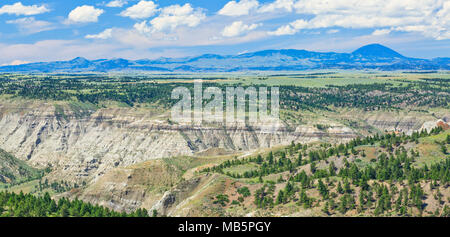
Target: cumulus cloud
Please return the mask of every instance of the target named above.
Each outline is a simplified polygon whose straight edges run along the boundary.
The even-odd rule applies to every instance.
[[[339,32],[341,30],[335,29],[331,29],[326,32],[328,34],[334,34]]]
[[[271,31],[267,33],[270,35],[278,36],[285,35],[292,35],[296,33],[298,31],[289,25],[285,25],[278,28],[274,31]]]
[[[317,0],[313,1],[305,0],[299,0],[290,5],[294,1],[284,0],[278,0],[272,3],[264,5],[259,11],[273,11],[283,7],[287,10],[292,6],[298,14],[313,15],[309,20],[303,19],[280,27],[275,31],[268,33],[274,35],[294,34],[303,29],[313,29],[337,27],[358,29],[367,28],[392,28],[393,30],[413,32],[419,32],[426,36],[432,37],[438,39],[447,39],[450,29],[450,1],[434,0],[408,1],[400,0],[375,0],[371,1],[349,0]],[[376,34],[386,33],[386,30],[373,32]]]
[[[161,15],[155,18],[151,22],[152,26],[157,30],[160,31],[168,29],[173,29],[181,25],[185,25],[190,27],[194,27],[200,24],[200,22],[206,18],[205,14],[200,10],[194,10],[189,3],[182,6],[178,5],[174,5],[167,7],[163,9]]]
[[[24,33],[25,34],[32,34],[40,32],[54,29],[54,26],[49,22],[45,21],[37,20],[33,17],[27,17],[23,18],[18,18],[20,19],[6,21],[7,24],[13,24],[17,26],[20,32]]]
[[[3,14],[7,14],[24,15],[28,16],[31,15],[35,15],[48,12],[51,10],[49,9],[48,9],[46,5],[39,5],[41,6],[35,5],[26,6],[21,3],[22,2],[17,2],[17,3],[10,5],[5,5],[0,8],[0,15]]]
[[[372,35],[377,36],[386,35],[390,33],[392,31],[389,29],[379,29],[375,30],[372,34]]]
[[[96,22],[98,21],[98,17],[104,13],[104,10],[95,8],[95,7],[87,5],[83,5],[76,8],[69,13],[68,20],[69,23],[81,23]]]
[[[90,34],[85,36],[86,39],[108,39],[112,37],[112,31],[114,31],[110,28],[109,28],[98,34]]]
[[[292,35],[296,33],[301,29],[303,29],[308,27],[308,22],[304,20],[300,19],[299,19],[287,25],[279,27],[278,29],[274,31],[268,32],[269,35],[281,36],[282,35]]]
[[[228,2],[218,13],[219,15],[232,16],[240,16],[247,15],[249,14],[251,10],[255,9],[259,6],[259,2],[256,0],[242,0],[238,2],[234,1],[232,1]]]
[[[157,4],[156,4],[152,1],[140,1],[140,2],[128,8],[120,13],[120,15],[125,17],[129,17],[133,19],[141,19],[148,18],[154,15],[158,11]]]
[[[277,0],[274,2],[262,5],[258,10],[258,12],[262,13],[280,11],[278,10],[283,10],[291,13],[294,8],[294,0]]]
[[[114,0],[109,2],[105,5],[108,7],[121,7],[127,4],[128,2],[125,0]]]
[[[397,27],[394,29],[400,31],[413,32],[418,32],[428,37],[432,37],[438,40],[450,39],[450,1],[446,1],[433,17],[429,21],[422,23],[424,24],[410,25]]]
[[[148,34],[152,32],[152,27],[146,22],[148,21],[144,21],[137,23],[133,26],[135,30],[142,34]]]
[[[229,37],[234,37],[242,34],[249,31],[256,29],[259,25],[260,24],[255,24],[247,25],[245,24],[241,21],[235,21],[230,25],[225,27],[222,32],[222,36]]]
[[[188,3],[182,6],[178,5],[173,5],[166,7],[161,10],[161,14],[150,21],[149,22],[145,21],[135,24],[134,27],[138,32],[145,34],[164,31],[172,31],[179,26],[195,27],[195,26],[199,25],[201,21],[207,18],[201,9],[193,9],[191,5]]]
[[[351,0],[333,1],[323,0],[311,1],[299,0],[295,5],[296,12],[303,14],[315,14],[314,18],[308,21],[308,26],[305,28],[323,28],[332,27],[357,28],[371,28],[394,27],[394,30],[411,31],[422,33],[423,35],[439,39],[448,38],[445,36],[450,30],[450,13],[449,15],[450,1],[432,0],[411,1],[395,0],[383,0],[365,1]],[[376,34],[386,33],[386,30],[373,32]]]

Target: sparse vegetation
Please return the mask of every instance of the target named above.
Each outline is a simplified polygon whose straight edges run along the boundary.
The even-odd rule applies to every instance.
[[[295,202],[303,208],[322,207],[322,212],[328,215],[345,215],[349,212],[355,211],[363,215],[396,215],[401,216],[422,215],[425,208],[424,201],[428,194],[424,191],[427,184],[439,192],[450,189],[450,160],[442,150],[442,160],[429,166],[416,163],[422,156],[413,148],[405,149],[405,145],[414,143],[420,139],[439,137],[444,131],[442,127],[436,127],[429,132],[425,131],[415,132],[410,135],[390,133],[362,138],[356,138],[347,143],[338,145],[324,144],[317,146],[310,146],[293,143],[284,149],[277,152],[269,152],[265,158],[260,155],[253,157],[241,159],[229,160],[219,165],[204,169],[203,172],[215,172],[222,173],[225,168],[251,163],[258,165],[259,169],[247,172],[242,175],[228,172],[224,174],[236,179],[244,179],[255,178],[264,184],[254,192],[254,205],[258,208],[273,208],[278,205],[285,205],[291,202]],[[361,148],[367,145],[375,145],[383,150],[375,160],[363,162],[364,158]],[[288,176],[285,182],[281,175],[278,180],[284,187],[275,194],[276,187],[274,182],[268,181],[263,181],[262,177],[268,177],[275,174],[283,174]],[[440,216],[446,216],[449,203],[443,202],[441,198],[437,207]],[[337,168],[333,160],[343,161],[341,165]],[[365,163],[349,162],[349,159]],[[304,170],[309,165],[309,174]],[[242,189],[238,189],[237,193],[243,193]]]

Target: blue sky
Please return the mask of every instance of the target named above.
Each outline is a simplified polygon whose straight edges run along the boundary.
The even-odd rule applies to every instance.
[[[350,52],[363,45],[371,43],[381,43],[407,56],[424,58],[443,57],[450,57],[450,0],[287,0],[159,0],[151,1],[129,0],[78,0],[72,1],[50,0],[1,0],[0,5],[0,65],[40,61],[65,60],[80,56],[91,59],[104,58],[120,58],[134,59],[168,57],[182,57],[207,53],[232,54],[268,49],[293,48],[320,51]]]

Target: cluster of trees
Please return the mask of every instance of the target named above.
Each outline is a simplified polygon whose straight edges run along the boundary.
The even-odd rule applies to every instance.
[[[221,206],[225,206],[229,203],[229,199],[228,195],[224,194],[218,194],[220,195],[216,195],[216,197],[214,201],[212,202],[215,204],[220,204]]]
[[[444,130],[440,127],[436,127],[428,131],[424,130],[419,132],[415,132],[410,135],[390,133],[382,135],[377,134],[373,136],[369,136],[362,139],[358,137],[346,143],[332,146],[331,144],[322,144],[319,149],[308,149],[308,145],[297,144],[293,143],[283,151],[277,153],[278,157],[277,159],[272,151],[264,158],[260,155],[250,158],[229,160],[216,166],[203,169],[202,172],[216,172],[224,174],[234,178],[250,178],[266,176],[270,174],[279,173],[287,171],[294,172],[297,167],[309,164],[312,172],[315,175],[314,178],[319,178],[336,175],[334,164],[330,164],[330,168],[328,173],[324,170],[318,170],[316,167],[316,161],[325,160],[333,156],[343,156],[347,157],[351,154],[365,156],[364,152],[357,151],[355,148],[362,145],[373,145],[378,142],[381,148],[385,148],[388,152],[392,152],[395,146],[397,156],[401,156],[394,165],[398,168],[401,164],[399,162],[407,163],[406,171],[417,172],[419,170],[413,170],[410,166],[414,159],[410,160],[406,159],[406,150],[398,148],[403,144],[410,142],[418,142],[419,137],[425,137],[438,134]],[[247,164],[252,163],[257,164],[259,168],[255,170],[246,171],[242,174],[228,172],[224,172],[224,169],[239,165]],[[379,172],[388,174],[392,169]],[[418,153],[412,151],[413,157],[417,157]],[[379,162],[383,162],[385,158],[384,156],[379,159]],[[410,174],[410,172],[402,172],[401,175]],[[296,154],[296,158],[292,159],[292,157]],[[395,175],[400,175],[396,171]],[[373,173],[370,169],[368,172]],[[291,158],[287,158],[289,154]],[[443,169],[439,167],[433,167]],[[398,178],[404,178],[403,176]]]
[[[330,214],[335,212],[343,214],[353,210],[359,213],[371,213],[375,215],[379,215],[387,213],[394,213],[400,216],[405,216],[412,215],[412,211],[416,210],[421,214],[425,207],[423,200],[427,197],[421,183],[405,185],[399,185],[400,189],[395,183],[374,182],[359,188],[359,193],[356,193],[356,188],[359,184],[353,184],[346,179],[339,181],[334,181],[327,178],[325,182],[320,179],[308,186],[299,188],[294,185],[294,180],[289,180],[286,184],[284,188],[279,190],[278,194],[274,195],[275,186],[272,182],[268,182],[262,187],[256,191],[254,196],[255,204],[258,208],[265,208],[287,203],[293,201],[305,208],[309,208],[321,205],[323,213]],[[450,217],[450,209],[446,204],[441,208],[436,208],[434,216],[445,216]],[[435,198],[440,205],[444,204],[442,197],[438,187],[443,185],[437,182],[433,184],[432,190],[436,190]],[[307,194],[307,190],[317,189],[321,198],[313,197]]]
[[[423,183],[430,183],[431,190],[436,190],[435,199],[439,200],[440,206],[444,204],[438,187],[447,188],[450,184],[450,160],[446,159],[435,164],[418,167],[414,165],[419,156],[418,152],[413,149],[407,151],[403,145],[409,143],[416,143],[421,138],[438,134],[444,131],[440,126],[428,131],[415,132],[410,135],[390,133],[386,134],[353,139],[347,143],[338,145],[322,144],[318,147],[314,147],[293,143],[282,151],[271,152],[264,158],[260,155],[243,159],[236,159],[227,161],[214,167],[204,169],[203,172],[215,172],[224,173],[224,169],[239,165],[251,163],[258,165],[259,169],[245,172],[243,175],[226,172],[225,174],[235,178],[252,178],[259,177],[259,182],[264,185],[254,192],[254,204],[260,208],[272,207],[290,202],[296,202],[304,208],[308,208],[322,204],[322,210],[326,213],[338,212],[344,214],[351,210],[355,210],[360,213],[367,212],[377,215],[394,212],[398,215],[411,215],[413,209],[421,213],[424,209],[424,200],[426,195],[423,189]],[[364,152],[355,150],[359,145],[376,145],[385,151],[366,165],[360,166],[355,162],[349,162],[346,157],[352,154],[356,156],[365,156]],[[280,175],[279,182],[287,184],[275,194],[275,182],[261,179],[270,174],[280,173],[289,171],[287,181]],[[329,162],[327,168],[317,169],[316,163],[321,160],[325,160],[332,156],[344,156],[342,165],[338,170],[333,162]],[[449,207],[445,205],[440,210],[436,209],[437,215],[444,216],[450,216]],[[297,171],[297,167],[301,166],[310,164],[312,174],[308,175],[304,169]],[[321,200],[308,194],[308,190],[316,189],[320,196]],[[442,143],[447,143],[450,139],[448,135]],[[398,190],[396,183],[403,189]],[[402,184],[407,180],[407,185]]]
[[[0,78],[0,94],[6,94],[35,99],[70,100],[75,98],[79,101],[96,104],[104,100],[110,100],[122,102],[132,106],[136,103],[158,103],[163,106],[171,106],[175,101],[171,100],[171,92],[173,88],[181,85],[192,89],[192,83],[155,83],[155,80],[164,79],[178,79],[174,77],[142,77],[138,76],[114,77],[95,75],[80,76],[76,75],[57,75],[41,77],[25,77],[12,79],[7,75]],[[406,81],[400,85],[395,85],[391,83],[359,84],[353,84],[342,86],[328,86],[324,88],[293,86],[281,86],[280,91],[280,104],[282,108],[296,111],[300,109],[313,110],[318,109],[329,110],[330,106],[358,108],[369,110],[388,109],[408,106],[447,107],[450,101],[450,96],[442,96],[442,93],[449,95],[450,81],[443,79],[430,79],[426,81]],[[213,86],[221,88],[228,86],[216,83],[208,82],[204,86]],[[257,86],[267,86],[265,85],[253,85]],[[209,78],[201,78],[207,80]]]
[[[75,183],[76,184],[71,184],[66,181],[64,181],[56,182],[56,181],[49,183],[47,179],[45,179],[43,183],[40,179],[37,186],[37,190],[41,192],[45,190],[46,189],[50,188],[56,192],[58,193],[62,193],[68,191],[69,191],[74,188],[78,188],[79,186]]]
[[[281,204],[286,203],[295,195],[296,191],[298,191],[295,187],[292,182],[287,182],[285,187],[281,190],[279,190],[275,204]]]
[[[254,204],[259,208],[261,208],[270,207],[274,205],[274,199],[275,185],[272,183],[265,183],[262,187],[256,190],[254,194]]]
[[[146,209],[138,209],[132,213],[118,212],[114,211],[99,205],[94,205],[76,199],[72,201],[63,197],[57,201],[51,198],[49,194],[47,193],[39,197],[28,194],[21,193],[17,194],[8,192],[0,192],[0,216],[13,217],[149,217]],[[153,216],[158,215],[154,211]]]
[[[375,167],[369,166],[363,169],[359,169],[355,163],[350,164],[346,163],[345,167],[340,170],[338,176],[351,179],[356,183],[363,183],[369,180],[376,180],[383,181],[390,180],[394,181],[407,180],[411,183],[417,182],[420,180],[425,180],[440,181],[445,184],[450,183],[450,159],[445,159],[444,161],[434,164],[429,167],[426,165],[420,168],[414,168],[412,165],[414,158],[408,156],[405,150],[401,151],[397,150],[397,155],[387,156],[386,153],[382,153],[378,158]]]
[[[239,205],[239,204],[244,202],[245,198],[246,198],[252,195],[248,187],[244,186],[242,187],[237,189],[237,193],[239,194],[237,200],[233,200],[231,203],[233,205]],[[213,204],[219,204],[223,207],[224,207],[230,203],[230,201],[228,195],[226,194],[219,194],[217,195],[216,195],[213,201]]]
[[[373,210],[373,214],[377,215],[392,211],[394,211],[399,215],[408,215],[408,210],[414,207],[420,212],[422,212],[424,208],[423,200],[426,196],[423,189],[419,183],[406,186],[404,186],[400,191],[395,184],[387,185],[383,183],[374,182],[373,185],[368,185],[361,188],[358,195],[355,194],[353,189],[349,187],[352,185],[348,183],[348,188],[342,188],[339,181],[339,185],[337,191],[341,195],[338,202],[329,197],[323,197],[324,202],[322,211],[328,214],[332,211],[337,211],[343,214],[350,210],[356,210],[360,213],[366,210]],[[356,202],[355,196],[357,196],[359,201]],[[449,214],[443,213],[444,216]],[[440,199],[439,203],[443,203]],[[326,183],[323,188],[326,188]],[[337,196],[334,193],[333,196]]]
[[[446,107],[450,102],[450,96],[440,96],[439,93],[444,93],[449,94],[450,82],[440,79],[438,83],[431,84],[425,81],[406,81],[400,85],[395,85],[391,83],[357,84],[353,84],[342,86],[328,86],[324,88],[303,87],[291,86],[283,86],[283,90],[280,94],[280,100],[283,107],[287,109],[296,110],[302,109],[311,110],[319,109],[328,110],[331,104],[334,107],[359,108],[366,110],[373,110],[399,108],[410,106],[421,107],[419,106],[434,107]]]
[[[114,78],[99,76],[92,76],[82,77],[76,76],[70,77],[48,76],[47,77],[25,78],[14,80],[0,81],[0,94],[7,94],[30,99],[47,99],[63,101],[71,100],[75,99],[82,102],[89,102],[97,105],[99,102],[109,100],[121,102],[132,106],[136,103],[158,103],[164,106],[170,106],[177,101],[171,100],[171,93],[172,89],[180,85],[165,83],[156,84],[153,80],[138,80],[134,83],[129,83],[130,79],[121,80],[121,78]]]

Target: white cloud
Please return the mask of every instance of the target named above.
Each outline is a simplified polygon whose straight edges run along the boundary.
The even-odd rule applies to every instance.
[[[41,6],[36,5],[26,6],[21,3],[22,2],[18,2],[12,5],[5,5],[0,8],[0,15],[3,14],[28,15],[27,16],[31,15],[35,15],[51,11],[48,9],[46,5],[39,5]]]
[[[135,5],[132,6],[121,12],[120,15],[125,17],[129,17],[133,19],[139,19],[148,18],[152,16],[158,11],[157,4],[156,4],[152,1],[141,1]]]
[[[433,0],[410,1],[396,0],[387,0],[361,1],[353,0],[333,1],[332,4],[325,5],[325,0],[320,0],[312,2],[308,2],[300,0],[296,6],[299,13],[317,13],[316,17],[309,22],[314,27],[320,28],[332,26],[339,26],[349,28],[375,28],[388,27],[400,30],[418,32],[426,36],[438,39],[444,37],[446,33],[450,31],[450,15],[445,13],[446,6],[450,6],[449,1]],[[378,34],[387,32],[379,31]]]
[[[85,36],[85,38],[90,39],[108,39],[112,37],[112,33],[113,29],[109,28],[98,34],[90,34]]]
[[[235,21],[230,25],[225,27],[222,32],[222,36],[229,37],[234,37],[242,34],[249,31],[256,29],[259,25],[260,24],[255,24],[247,25],[245,24],[241,21]]]
[[[293,28],[297,30],[309,28],[309,23],[302,19],[298,19],[300,20],[297,20],[291,23],[290,25],[294,27]]]
[[[172,31],[157,31],[153,29],[150,23],[148,21],[135,24],[134,30],[119,29],[115,30],[113,36],[116,42],[131,47],[141,49],[164,47],[189,47],[215,45],[232,45],[247,42],[251,42],[256,40],[260,40],[267,37],[267,33],[263,31],[253,30],[235,37],[223,37],[221,34],[223,30],[223,23],[218,21],[210,24],[201,24],[197,27],[179,27]]]
[[[360,15],[379,13],[380,16],[393,16],[412,15],[419,16],[425,12],[431,13],[436,6],[442,4],[442,0],[427,0],[415,1],[393,0],[373,0],[369,1],[351,0],[317,0],[313,1],[305,0],[298,0],[295,5],[297,12],[317,15],[328,14],[337,14]]]
[[[150,21],[149,22],[145,21],[135,24],[134,27],[137,31],[143,34],[165,31],[172,31],[179,26],[195,27],[195,26],[199,25],[201,21],[207,18],[201,9],[194,10],[189,3],[182,6],[178,5],[173,5],[166,7],[161,10],[161,14]]]
[[[278,28],[274,31],[268,32],[269,35],[279,36],[284,35],[292,35],[296,33],[298,31],[289,25],[285,25]]]
[[[148,34],[152,32],[152,28],[147,23],[147,21],[143,21],[139,23],[137,23],[133,26],[135,30],[142,34]]]
[[[296,33],[300,30],[306,28],[308,28],[308,22],[304,21],[306,20],[299,19],[287,25],[279,27],[277,30],[270,32],[267,33],[270,35],[280,36],[283,35],[292,35]]]
[[[54,29],[54,27],[50,22],[37,20],[33,17],[27,17],[23,18],[18,18],[20,19],[6,21],[7,24],[13,24],[17,26],[21,32],[27,34],[31,34],[49,30]]]
[[[234,1],[232,1],[228,2],[218,13],[219,15],[234,16],[239,16],[248,15],[251,10],[256,8],[259,6],[259,2],[256,0],[242,0],[238,2]]]
[[[277,0],[274,2],[262,5],[258,10],[258,12],[263,13],[270,12],[274,12],[280,10],[284,10],[288,12],[291,12],[294,8],[294,0]]]
[[[386,35],[390,33],[392,31],[389,29],[379,29],[375,30],[372,34],[372,35],[377,36]]]
[[[113,0],[106,4],[107,7],[121,7],[127,4],[128,2],[125,0]]]
[[[68,19],[68,23],[81,23],[96,22],[98,21],[98,17],[104,13],[104,10],[100,9],[96,9],[95,7],[87,5],[83,5],[76,8],[69,13]]]
[[[291,6],[300,14],[311,15],[313,16],[307,20],[304,19],[279,27],[276,31],[268,33],[273,35],[294,34],[304,29],[313,29],[337,27],[357,29],[372,28],[391,28],[391,30],[413,32],[418,32],[428,37],[432,37],[436,39],[447,39],[450,32],[450,1],[446,0],[426,0],[416,1],[394,0],[373,0],[369,1],[351,0],[298,0],[292,5],[289,5],[294,1],[284,0],[278,0],[272,3],[264,5],[259,9],[260,12],[273,11],[283,8],[288,11]],[[374,34],[380,34],[388,32],[387,31],[375,31]]]
[[[334,34],[339,32],[341,30],[335,29],[331,29],[326,32],[328,34]]]

